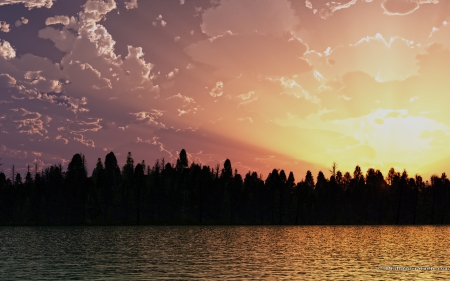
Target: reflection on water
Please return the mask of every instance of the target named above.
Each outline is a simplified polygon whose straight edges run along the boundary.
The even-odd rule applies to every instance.
[[[0,280],[201,280],[409,280],[450,280],[450,271],[436,271],[418,270],[406,271],[377,269],[377,267],[395,266],[450,267],[450,227],[418,226],[285,226],[144,226],[136,227],[0,227]]]

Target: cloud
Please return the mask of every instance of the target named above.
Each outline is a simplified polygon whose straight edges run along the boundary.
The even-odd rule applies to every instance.
[[[43,8],[41,7],[51,8],[53,4],[53,0],[0,0],[0,6],[7,5],[20,4],[24,4],[24,6],[30,9],[37,8]]]
[[[37,134],[41,136],[47,133],[46,125],[42,119],[41,120],[42,115],[37,112],[30,112],[23,108],[13,110],[14,114],[11,116],[12,122],[14,122],[19,133],[30,135]]]
[[[38,37],[44,39],[48,39],[55,43],[55,47],[59,49],[60,51],[65,52],[70,52],[76,39],[76,36],[70,31],[66,29],[58,30],[51,27],[46,27],[46,28],[39,30]]]
[[[12,87],[13,86],[16,84],[16,80],[8,74],[3,74],[5,73],[1,74],[0,75],[0,88]]]
[[[0,55],[3,53],[4,55],[0,57],[0,72],[6,73],[16,80],[16,97],[18,92],[27,96],[37,97],[35,91],[52,92],[61,92],[61,80],[65,78],[65,76],[61,70],[59,64],[52,63],[49,59],[35,56],[30,54],[25,54],[20,57],[15,57],[15,52],[10,49],[10,45],[5,41],[3,44],[4,49],[0,48]]]
[[[134,9],[138,7],[138,5],[137,0],[130,0],[124,3],[125,7],[127,10],[132,9]]]
[[[179,93],[175,95],[168,98],[167,99],[167,100],[176,99],[181,100],[183,103],[185,105],[193,103],[195,103],[194,99],[190,97],[182,95]]]
[[[307,46],[300,41],[294,38],[288,40],[264,35],[234,35],[228,34],[223,36],[218,36],[212,39],[201,41],[195,45],[188,46],[185,51],[195,61],[211,65],[217,69],[217,73],[225,75],[233,75],[245,72],[267,75],[282,76],[298,74],[310,70],[311,68],[307,61],[302,58],[303,54],[307,51]]]
[[[4,58],[5,59],[10,59],[15,57],[16,56],[16,52],[15,51],[12,47],[8,41],[0,40],[0,57]]]
[[[47,18],[45,22],[46,25],[51,25],[58,24],[69,25],[70,21],[70,18],[68,16],[64,16],[58,15],[56,16]]]
[[[150,111],[145,111],[133,113],[129,113],[135,116],[135,122],[140,124],[142,123],[165,127],[162,123],[158,122],[158,118],[162,116],[164,114],[160,110],[156,110],[154,109],[149,112]]]
[[[89,0],[84,4],[83,8],[84,7],[83,13],[80,13],[81,20],[87,22],[85,23],[89,23],[98,22],[104,18],[106,14],[117,8],[116,3],[114,0],[108,0],[104,1],[100,0]]]
[[[21,19],[16,21],[15,24],[16,27],[18,27],[22,25],[23,24],[28,24],[29,20],[23,17],[21,17]]]
[[[243,100],[247,100],[251,98],[251,96],[255,94],[255,92],[253,91],[249,91],[248,93],[242,94],[238,96]]]
[[[381,6],[383,9],[385,14],[390,15],[407,15],[412,13],[418,9],[419,9],[420,5],[420,4],[424,4],[431,3],[436,4],[440,1],[432,0],[384,0]]]
[[[256,33],[266,35],[282,36],[290,31],[299,24],[299,20],[291,6],[290,2],[286,0],[268,0],[252,1],[230,0],[220,1],[218,6],[205,10],[202,16],[203,22],[201,26],[203,32],[210,36],[220,35],[230,31],[234,34],[245,34],[252,35]]]
[[[213,97],[218,97],[222,96],[223,92],[223,83],[222,81],[218,81],[215,86],[210,92],[210,95]]]
[[[450,136],[447,134],[442,130],[436,130],[432,131],[426,130],[421,133],[419,137],[423,139],[425,139],[430,140],[430,144],[431,146],[440,147],[447,147],[450,143]]]
[[[401,81],[395,81],[381,82],[363,72],[354,72],[344,75],[342,79],[343,84],[321,95],[321,105],[328,109],[334,111],[325,113],[322,117],[326,119],[343,119],[362,116],[374,111],[379,108],[398,110],[402,109],[406,109],[408,114],[416,116],[423,116],[434,119],[439,122],[450,124],[450,120],[446,112],[445,105],[450,102],[450,96],[447,94],[450,89],[450,82],[446,74],[449,70],[450,60],[450,49],[444,47],[440,45],[432,45],[427,48],[425,53],[417,56],[418,74]]]
[[[78,61],[73,61],[67,65],[65,65],[64,72],[70,77],[70,81],[76,85],[80,88],[82,87],[86,87],[86,90],[100,89],[105,88],[112,88],[110,80],[106,78],[102,77],[100,72],[92,67],[89,63],[81,63]],[[83,82],[87,84],[84,86],[80,86]]]
[[[5,32],[6,33],[10,31],[9,24],[3,21],[0,21],[0,30],[1,32]]]
[[[416,75],[418,67],[416,61],[416,56],[425,51],[421,48],[418,48],[408,40],[398,37],[394,37],[387,40],[379,33],[374,36],[368,36],[351,45],[338,47],[332,50],[325,56],[312,53],[307,54],[306,57],[316,69],[326,77],[332,78],[341,77],[346,73],[356,71],[362,71],[381,81],[398,80],[402,80],[412,75]]]
[[[316,15],[320,16],[321,19],[329,19],[332,15],[335,12],[340,10],[347,9],[356,4],[358,0],[351,0],[339,1],[320,0],[316,0],[312,1],[306,0],[305,5],[308,9],[312,10],[313,14]],[[367,1],[365,2],[371,2],[369,1],[365,0]]]

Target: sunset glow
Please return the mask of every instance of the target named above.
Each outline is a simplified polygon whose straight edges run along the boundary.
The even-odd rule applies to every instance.
[[[187,150],[189,161],[211,166],[230,158],[233,168],[243,174],[253,170],[265,176],[275,168],[293,172],[299,181],[309,169],[315,176],[321,169],[329,178],[332,163],[336,161],[339,170],[352,172],[357,164],[365,171],[372,167],[386,174],[392,166],[398,171],[407,170],[410,176],[418,173],[427,178],[434,173],[450,172],[450,25],[450,6],[448,1],[390,0],[298,1],[290,0],[180,0],[155,1],[91,0],[20,0],[14,1],[0,0],[0,162],[6,175],[13,164],[23,173],[28,165],[43,167],[59,163],[66,165],[74,153],[82,152],[86,155],[89,169],[93,169],[97,158],[104,158],[107,152],[113,151],[122,165],[129,150],[137,161],[145,160],[150,165],[162,157],[174,164],[181,149]]]

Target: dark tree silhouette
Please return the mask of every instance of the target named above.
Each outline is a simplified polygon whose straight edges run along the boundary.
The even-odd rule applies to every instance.
[[[103,163],[99,157],[90,177],[88,176],[85,157],[80,153],[73,155],[66,172],[61,165],[48,166],[39,171],[36,164],[33,177],[28,166],[23,178],[14,166],[9,177],[0,171],[0,225],[43,225],[166,224],[399,224],[448,224],[450,220],[450,181],[445,173],[440,176],[434,175],[426,182],[420,175],[410,178],[406,170],[400,173],[391,168],[386,177],[378,170],[370,168],[364,175],[358,165],[352,173],[337,171],[335,162],[329,179],[319,171],[316,182],[311,172],[307,171],[304,179],[295,183],[294,173],[274,168],[264,181],[255,171],[249,171],[244,178],[232,167],[230,159],[225,160],[222,167],[218,164],[214,167],[204,166],[188,161],[187,152],[182,149],[174,165],[163,159],[159,160],[151,167],[142,162],[135,165],[132,155],[128,153],[124,166],[120,170],[113,151],[107,154]]]

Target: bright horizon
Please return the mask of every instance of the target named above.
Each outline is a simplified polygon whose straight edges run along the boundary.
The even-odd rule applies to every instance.
[[[274,169],[292,171],[299,182],[310,169],[315,179],[320,169],[328,179],[334,161],[339,171],[352,173],[358,164],[365,175],[368,168],[379,169],[385,177],[392,166],[398,173],[406,169],[410,177],[420,173],[426,181],[433,174],[450,173],[450,111],[447,107],[450,102],[450,6],[447,1],[399,0],[346,0],[339,3],[324,0],[304,1],[272,0],[247,1],[237,0],[104,1],[22,0],[0,1],[0,161],[7,177],[12,164],[23,175],[27,165],[43,167],[61,163],[65,168],[75,153],[82,153],[87,157],[89,172],[94,168],[98,157],[104,161],[106,153],[113,151],[122,167],[130,150],[136,163],[142,160],[152,166],[155,160],[164,157],[167,162],[175,162],[181,149],[185,149],[191,161],[212,167],[228,158],[241,175],[254,170],[265,177]]]

